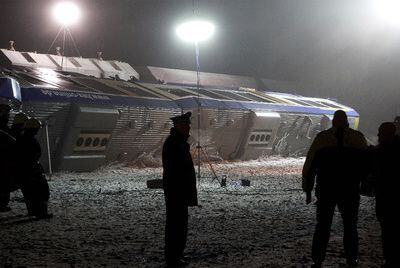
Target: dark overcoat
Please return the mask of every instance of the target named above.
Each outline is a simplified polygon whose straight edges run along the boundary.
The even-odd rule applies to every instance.
[[[14,138],[9,134],[9,128],[2,128],[0,131],[0,191],[5,192],[9,192],[12,182],[14,178],[16,167],[15,158],[16,142]]]
[[[44,201],[49,201],[49,187],[47,181],[45,177],[43,168],[39,161],[41,154],[41,147],[39,143],[32,133],[27,132],[18,138],[17,143],[19,155],[20,159],[19,158],[21,169],[20,175],[21,177],[21,182],[24,194],[30,199],[34,199]]]
[[[197,206],[198,204],[195,172],[192,158],[190,152],[190,146],[187,142],[187,138],[180,134],[175,128],[171,128],[170,134],[164,143],[162,155],[163,169],[163,185],[165,196],[167,206]]]

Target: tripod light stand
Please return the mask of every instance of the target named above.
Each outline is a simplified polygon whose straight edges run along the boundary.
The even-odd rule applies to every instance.
[[[201,106],[200,99],[200,55],[199,42],[205,41],[211,37],[214,33],[215,28],[213,24],[209,22],[200,20],[196,20],[192,21],[186,22],[180,25],[176,29],[176,33],[180,39],[184,41],[193,43],[195,47],[196,69],[196,83],[198,104],[197,111],[197,164],[197,172],[198,182],[201,178],[200,159],[202,148],[200,143],[201,133],[201,114],[200,110]]]
[[[62,55],[61,62],[61,69],[63,69],[65,52],[65,46],[66,38],[70,38],[74,45],[75,49],[79,56],[79,51],[69,29],[69,26],[77,22],[81,16],[81,12],[79,8],[74,3],[70,2],[60,2],[54,6],[52,10],[54,19],[61,24],[61,27],[52,43],[49,48],[47,52],[48,53],[58,38],[61,32],[63,33],[62,42],[62,51],[60,51],[61,57]]]

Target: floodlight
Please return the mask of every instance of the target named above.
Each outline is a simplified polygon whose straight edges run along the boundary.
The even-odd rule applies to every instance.
[[[201,115],[200,108],[201,110],[200,97],[200,65],[199,61],[200,55],[199,42],[204,41],[211,37],[214,33],[215,29],[214,25],[210,22],[205,21],[201,20],[192,20],[179,25],[176,29],[176,33],[180,39],[184,41],[193,43],[195,47],[196,55],[196,61],[197,73],[196,71],[197,81],[196,83],[197,87],[197,96],[198,100],[197,105],[198,105],[197,110],[197,152],[198,170],[197,175],[199,183],[201,177],[200,168],[200,159],[201,161],[200,153],[205,153],[202,148],[200,144],[201,134],[200,130],[201,128],[200,121],[201,123]],[[217,177],[213,169],[212,170],[216,179]]]
[[[215,30],[215,28],[213,24],[207,21],[195,20],[196,21],[192,21],[186,22],[180,25],[176,28],[176,33],[178,37],[187,42],[192,42],[197,43],[206,40],[212,36]]]
[[[374,0],[374,7],[376,11],[381,18],[382,19],[389,23],[396,24],[400,25],[400,1],[398,0]]]
[[[71,2],[61,2],[57,4],[56,4],[53,9],[53,15],[56,20],[65,27],[67,27],[76,22],[77,22],[80,17],[81,13],[79,7],[75,4]]]

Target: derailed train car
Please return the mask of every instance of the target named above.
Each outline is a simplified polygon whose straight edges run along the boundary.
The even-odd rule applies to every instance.
[[[329,127],[330,120],[335,110],[342,109],[347,112],[352,127],[357,128],[359,114],[351,108],[327,99],[305,97],[292,94],[270,92],[253,88],[252,78],[202,73],[202,77],[209,78],[199,89],[193,83],[194,72],[151,67],[133,68],[128,64],[120,61],[110,61],[24,52],[0,49],[1,78],[0,97],[2,102],[7,102],[13,105],[15,111],[20,110],[41,120],[46,125],[39,135],[43,150],[42,162],[46,169],[80,171],[87,171],[95,169],[106,163],[121,160],[133,160],[145,154],[160,155],[163,142],[169,132],[171,125],[169,118],[183,112],[190,111],[195,115],[200,111],[200,138],[197,129],[197,116],[193,116],[191,141],[194,147],[199,137],[202,146],[211,155],[225,159],[254,159],[264,155],[278,154],[285,155],[304,155],[314,136],[320,131]],[[173,75],[174,79],[170,80],[166,74]]]

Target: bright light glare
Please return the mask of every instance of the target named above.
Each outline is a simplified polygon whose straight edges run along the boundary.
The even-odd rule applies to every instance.
[[[64,26],[68,26],[76,22],[77,22],[80,17],[81,13],[80,10],[77,5],[71,2],[63,2],[56,4],[53,9],[53,15],[56,20]]]
[[[398,0],[374,0],[374,7],[380,17],[387,22],[400,25],[400,1]]]
[[[185,41],[189,42],[193,42],[195,43],[207,40],[209,38],[214,34],[215,28],[213,24],[209,22],[205,21],[190,21],[179,25],[176,29],[176,33],[178,37]]]
[[[38,68],[39,73],[39,77],[40,77],[48,81],[53,83],[57,83],[61,81],[60,80],[58,77],[58,74],[54,71],[50,69],[44,68]]]

